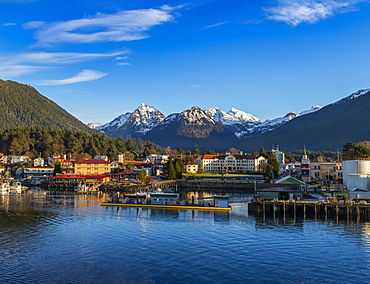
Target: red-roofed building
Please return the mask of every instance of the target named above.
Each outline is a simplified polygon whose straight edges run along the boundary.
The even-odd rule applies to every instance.
[[[245,172],[256,172],[260,171],[261,165],[268,161],[264,157],[256,155],[205,155],[199,156],[194,161],[198,164],[200,169],[204,169],[205,171],[214,172],[230,171]]]
[[[109,174],[111,171],[111,163],[107,161],[103,160],[93,159],[89,159],[91,160],[82,160],[75,162],[74,167],[74,173],[77,174],[81,175],[85,174]]]

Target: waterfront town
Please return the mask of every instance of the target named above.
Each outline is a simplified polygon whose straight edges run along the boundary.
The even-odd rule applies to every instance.
[[[104,191],[113,192],[134,192],[162,185],[176,184],[182,187],[196,190],[200,188],[219,188],[217,193],[229,192],[231,189],[239,194],[254,194],[264,200],[294,200],[333,199],[343,203],[349,200],[359,200],[366,203],[370,198],[370,159],[359,159],[340,161],[310,161],[307,155],[303,155],[300,162],[285,162],[285,153],[274,148],[271,152],[279,165],[279,171],[274,174],[273,170],[266,174],[267,159],[261,155],[228,153],[215,155],[193,155],[183,159],[179,157],[174,160],[168,155],[151,154],[135,160],[126,160],[124,154],[118,153],[114,161],[110,161],[107,156],[96,156],[92,159],[87,159],[75,161],[67,159],[65,155],[52,156],[47,159],[40,158],[30,159],[26,156],[0,156],[0,168],[3,179],[15,179],[21,182],[25,186],[39,186],[53,190],[72,191],[87,193]],[[175,167],[175,160],[180,161],[182,167],[176,175],[171,177],[171,167]]]

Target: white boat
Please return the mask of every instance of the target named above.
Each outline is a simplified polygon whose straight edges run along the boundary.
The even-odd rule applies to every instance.
[[[13,181],[12,183],[11,181],[10,187],[9,185],[10,189],[10,191],[9,192],[13,194],[21,194],[23,190],[25,190],[24,186],[23,188],[21,182],[17,181]]]
[[[0,194],[9,194],[10,190],[10,186],[9,183],[5,182],[0,182]]]

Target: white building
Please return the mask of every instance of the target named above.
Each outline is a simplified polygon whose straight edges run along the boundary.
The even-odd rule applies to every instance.
[[[370,160],[349,160],[347,161],[343,161],[343,185],[349,190],[359,189],[362,190],[370,191]]]
[[[34,167],[32,168],[25,168],[23,169],[23,173],[25,178],[30,177],[34,178],[37,177],[41,177],[45,178],[46,177],[53,176],[54,172],[54,168],[52,167]]]
[[[108,161],[109,160],[108,156],[104,155],[99,155],[101,156],[95,156],[94,159],[97,160],[101,160]]]
[[[153,164],[157,163],[161,163],[163,164],[167,162],[169,158],[169,156],[167,155],[157,155],[151,154],[146,157],[145,162],[148,162]]]
[[[43,167],[45,163],[45,160],[42,158],[36,158],[35,160],[34,158],[33,165],[35,167]]]
[[[28,161],[28,156],[11,156],[10,161],[11,164],[19,163],[23,162],[21,163],[27,163]]]
[[[311,162],[310,165],[310,175],[311,179],[320,179],[318,180],[334,179],[343,178],[343,175],[342,162]]]
[[[273,149],[272,152],[276,158],[278,162],[280,165],[285,163],[285,153],[278,150],[278,147],[277,149]]]
[[[198,164],[200,169],[204,169],[206,171],[227,172],[233,171],[244,172],[256,172],[260,171],[261,165],[267,161],[264,157],[256,155],[205,155],[199,156],[194,161]]]

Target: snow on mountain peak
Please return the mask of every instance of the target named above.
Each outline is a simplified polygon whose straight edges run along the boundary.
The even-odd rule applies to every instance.
[[[370,92],[370,88],[366,89],[362,89],[342,99],[337,101],[338,102],[332,103],[335,104],[342,103],[347,101],[355,99],[361,96]]]
[[[227,113],[224,111],[216,107],[205,110],[205,111],[211,118],[218,122],[226,125],[229,124],[248,122],[260,122],[260,120],[254,116],[243,111],[238,110],[234,108],[233,108],[228,112]]]
[[[315,105],[311,107],[311,109],[303,111],[298,115],[304,115],[315,112],[321,109],[323,107],[316,105]]]
[[[149,105],[142,103],[132,114],[130,120],[133,124],[147,124],[145,125],[153,124],[157,124],[163,121],[165,117],[162,113],[153,107]]]
[[[181,113],[185,120],[185,124],[188,125],[205,125],[208,123],[206,122],[214,124],[215,122],[205,111],[196,106],[195,106],[190,109],[191,110],[186,110]]]

